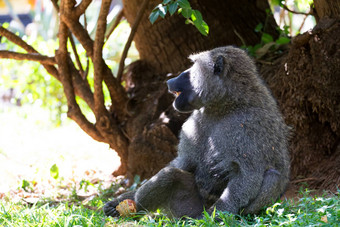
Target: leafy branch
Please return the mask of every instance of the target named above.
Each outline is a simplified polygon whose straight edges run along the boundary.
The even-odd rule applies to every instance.
[[[201,13],[197,10],[192,9],[192,8],[188,0],[163,0],[163,2],[155,7],[149,16],[149,19],[152,24],[160,17],[164,19],[168,11],[171,16],[177,11],[180,14],[185,18],[186,18],[186,23],[194,25],[199,31],[203,35],[207,36],[209,32],[209,27],[205,21],[204,21]]]
[[[282,46],[287,44],[291,42],[291,40],[288,36],[288,30],[285,28],[284,30],[280,30],[280,35],[275,41],[274,39],[271,35],[265,32],[264,31],[264,26],[261,22],[255,27],[254,31],[262,36],[261,37],[261,42],[253,46],[246,46],[244,42],[243,44],[243,48],[247,49],[249,53],[253,56],[255,56],[258,60],[260,59],[270,51],[277,50]],[[242,37],[238,37],[241,39],[242,41]]]

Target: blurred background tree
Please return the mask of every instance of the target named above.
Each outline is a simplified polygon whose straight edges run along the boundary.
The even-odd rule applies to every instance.
[[[2,89],[13,89],[11,101],[20,104],[24,102],[35,103],[50,108],[59,123],[67,116],[73,120],[95,140],[109,144],[121,158],[121,166],[114,174],[123,174],[132,179],[135,174],[147,179],[175,157],[178,132],[186,116],[175,112],[171,105],[173,97],[168,94],[165,82],[171,75],[176,75],[190,65],[187,56],[192,53],[224,45],[236,45],[247,49],[256,59],[259,69],[278,101],[287,123],[294,128],[291,141],[292,175],[293,182],[308,181],[311,186],[335,189],[340,181],[339,113],[340,87],[339,77],[340,57],[339,49],[340,41],[339,20],[340,0],[303,0],[299,1],[265,0],[250,1],[184,0],[144,0],[102,1],[42,0],[30,1],[32,22],[26,26],[11,7],[14,1],[4,0],[0,5],[10,10],[11,22],[0,27],[1,43],[0,58],[35,61],[40,63],[22,63],[4,59],[0,60],[1,74],[0,82]],[[129,50],[133,40],[137,48]]]

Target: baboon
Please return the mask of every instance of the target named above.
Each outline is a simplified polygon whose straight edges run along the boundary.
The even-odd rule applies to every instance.
[[[119,201],[129,198],[136,201],[138,211],[142,210],[153,211],[158,208],[175,217],[187,216],[197,218],[202,217],[202,211],[206,209],[210,214],[215,209],[232,213],[251,214],[256,213],[266,206],[276,201],[284,191],[288,183],[290,165],[287,141],[289,130],[285,123],[274,98],[258,74],[254,63],[244,50],[230,46],[225,46],[189,56],[193,63],[192,67],[182,73],[177,77],[167,81],[169,91],[175,94],[174,107],[178,112],[193,112],[183,125],[180,135],[178,147],[178,156],[169,164],[134,192],[126,193],[107,203],[104,207],[105,214],[111,216],[119,216],[115,208]]]

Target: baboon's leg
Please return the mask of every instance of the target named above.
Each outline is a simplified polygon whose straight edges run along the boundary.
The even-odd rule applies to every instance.
[[[220,197],[213,206],[208,209],[208,212],[211,213],[216,207],[216,210],[225,211],[235,214],[239,213],[240,209],[247,206],[253,199],[255,199],[259,192],[263,179],[263,175],[259,172],[252,172],[247,169],[245,172],[251,174],[239,174],[234,177],[228,182],[227,186],[224,190]]]
[[[162,209],[169,214],[175,217],[180,217],[184,216],[195,217],[199,216],[203,210],[203,204],[196,185],[194,177],[191,173],[172,167],[165,167],[138,189],[136,193],[135,198],[137,205],[137,209],[140,210],[154,211],[158,209]]]
[[[283,189],[280,188],[280,185],[285,185],[284,179],[282,179],[281,175],[277,170],[273,169],[270,169],[265,172],[262,184],[260,188],[259,193],[255,199],[254,201],[253,201],[244,209],[243,214],[252,214],[256,213],[262,209],[264,207],[273,203],[280,197],[281,193],[283,193]]]

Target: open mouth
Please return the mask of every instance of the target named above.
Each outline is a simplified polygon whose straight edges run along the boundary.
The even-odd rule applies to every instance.
[[[172,93],[177,97],[182,93],[179,91],[171,91],[171,93]]]
[[[177,97],[182,93],[178,91],[177,91],[174,92],[176,96]]]

